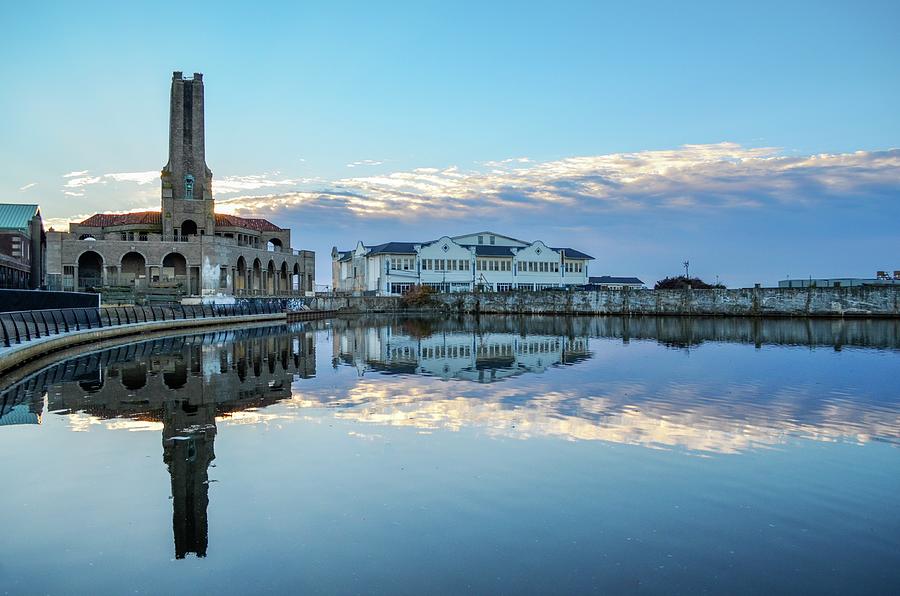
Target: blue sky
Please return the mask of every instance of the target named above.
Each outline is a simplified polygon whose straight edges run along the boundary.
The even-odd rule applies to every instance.
[[[3,3],[0,73],[0,201],[41,203],[45,217],[57,224],[96,212],[158,207],[158,170],[166,162],[168,90],[172,70],[204,72],[207,97],[207,157],[221,209],[264,216],[295,231],[294,247],[317,250],[318,282],[328,283],[330,246],[349,248],[358,241],[417,240],[484,229],[577,248],[596,256],[591,273],[638,275],[651,282],[691,261],[695,273],[737,285],[774,282],[786,276],[871,275],[877,269],[900,269],[898,225],[900,184],[900,34],[900,2],[698,2],[556,3],[292,3]]]

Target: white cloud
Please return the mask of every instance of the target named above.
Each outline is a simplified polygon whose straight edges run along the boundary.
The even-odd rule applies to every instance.
[[[365,166],[376,166],[381,165],[385,162],[377,160],[366,159],[364,160],[357,161],[347,164],[346,163],[346,167],[351,168]]]
[[[65,178],[80,177],[85,175],[90,171],[88,170],[84,170],[82,171],[73,171],[63,175],[62,177]]]
[[[272,176],[266,173],[254,175],[234,176],[226,176],[220,179],[213,179],[213,190],[216,195],[223,194],[281,187],[312,183],[319,180],[314,178],[275,178],[280,173],[274,172]]]
[[[64,186],[66,188],[74,188],[101,183],[105,183],[102,176],[83,176],[81,177],[71,177]]]
[[[160,173],[157,169],[152,171],[120,173],[114,173],[106,174],[102,177],[119,182],[133,182],[140,185],[149,184],[158,181],[160,178]]]
[[[36,181],[25,185],[19,188],[20,191],[24,191],[29,189],[37,185]]]

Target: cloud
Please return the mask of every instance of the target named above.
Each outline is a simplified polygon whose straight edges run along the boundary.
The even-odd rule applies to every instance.
[[[156,170],[151,171],[122,173],[112,173],[103,175],[103,179],[110,179],[119,182],[133,182],[140,185],[151,184],[149,183],[157,182],[160,178],[160,171]]]
[[[357,161],[350,163],[346,164],[346,167],[351,168],[363,166],[376,166],[381,165],[385,162],[377,160],[366,159],[364,160]]]
[[[89,171],[90,170],[85,170],[83,171],[73,171],[63,175],[62,178],[67,178],[78,177],[86,175]]]
[[[621,212],[741,210],[756,209],[771,205],[812,205],[828,199],[852,200],[865,196],[888,196],[900,183],[900,150],[795,156],[786,156],[777,147],[747,148],[733,143],[686,145],[676,149],[575,157],[543,162],[521,158],[485,163],[483,169],[427,168],[335,180],[327,189],[316,191],[304,190],[258,195],[247,194],[226,200],[230,211],[275,214],[282,211],[341,212],[361,218],[387,218],[412,220],[418,218],[460,218],[509,215],[511,208],[518,213],[586,215]]]
[[[220,179],[213,179],[213,190],[216,195],[250,191],[264,189],[313,183],[319,180],[315,178],[277,178],[278,172],[274,172],[272,176],[266,173],[255,175],[233,176],[226,176]]]
[[[313,217],[364,220],[378,219],[407,222],[430,220],[518,216],[558,224],[581,222],[610,214],[734,212],[778,207],[809,208],[827,201],[858,201],[893,196],[900,185],[900,149],[831,154],[793,155],[773,147],[748,147],[725,142],[716,144],[688,145],[672,149],[573,157],[542,162],[523,157],[484,162],[472,169],[427,167],[363,176],[347,177],[327,182],[318,178],[293,178],[276,172],[215,178],[212,185],[218,208],[223,212],[276,218],[295,213]],[[69,172],[63,190],[69,196],[83,196],[87,186],[115,182],[147,185],[159,179],[157,171],[113,173],[92,176],[86,171]],[[381,164],[375,160],[363,160],[346,165],[354,167]]]
[[[80,177],[70,177],[68,181],[65,183],[64,188],[74,188],[101,183],[105,183],[102,176],[82,176]]]
[[[19,188],[20,191],[24,191],[29,189],[37,185],[37,182],[33,182],[25,185]]]

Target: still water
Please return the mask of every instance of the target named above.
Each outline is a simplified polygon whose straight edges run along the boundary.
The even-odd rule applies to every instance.
[[[0,594],[235,593],[705,593],[896,593],[900,580],[900,323],[892,321],[838,321],[486,317],[455,320],[368,318],[249,328],[151,339],[72,357],[19,379],[0,380]]]

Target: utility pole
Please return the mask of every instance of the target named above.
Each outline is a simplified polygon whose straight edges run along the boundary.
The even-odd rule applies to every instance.
[[[687,260],[683,262],[683,266],[685,269],[685,278],[690,281],[689,271],[689,267],[690,263],[689,260]]]

